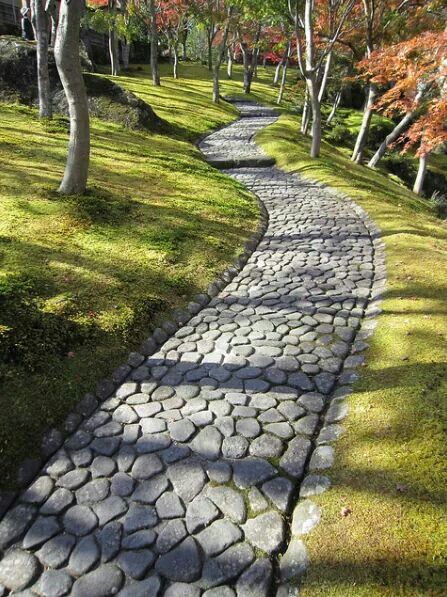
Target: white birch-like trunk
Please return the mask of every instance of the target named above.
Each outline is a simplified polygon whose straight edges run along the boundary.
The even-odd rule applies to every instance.
[[[333,53],[329,52],[326,59],[323,77],[320,86],[319,95],[319,99],[320,105],[323,100],[325,96],[325,93],[333,60]]]
[[[52,108],[48,62],[48,49],[49,45],[48,26],[48,16],[45,9],[44,0],[35,0],[35,18],[37,37],[37,75],[38,85],[39,107],[39,114],[40,118],[52,118]]]
[[[80,31],[80,20],[82,8],[82,0],[61,0],[61,4],[58,31],[54,52],[58,71],[68,102],[70,123],[70,133],[67,160],[63,178],[59,188],[60,194],[84,194],[86,187],[88,175],[90,148],[90,135],[88,102],[81,67],[79,53]]]
[[[275,88],[278,84],[280,79],[281,69],[283,65],[283,60],[279,61],[275,69],[273,80],[273,86],[275,86]]]
[[[309,100],[309,94],[308,89],[306,83],[305,95],[303,109],[301,124],[301,134],[307,135],[311,114],[311,108]]]
[[[371,123],[372,117],[374,112],[373,108],[377,93],[375,86],[371,84],[368,89],[368,93],[363,115],[362,122],[356,141],[351,160],[357,163],[362,163]]]
[[[379,147],[374,155],[369,162],[368,165],[371,168],[375,168],[379,162],[385,154],[388,147],[398,139],[403,132],[407,129],[411,122],[414,116],[414,111],[407,113],[395,127],[392,132],[388,135]]]
[[[179,79],[179,59],[178,48],[177,44],[174,44],[173,49],[173,75],[174,79]]]
[[[310,154],[311,158],[318,158],[320,154],[322,133],[321,128],[321,105],[318,96],[318,85],[315,74],[308,78],[309,97],[312,110],[312,121],[311,136],[312,134],[311,150]]]
[[[342,90],[339,90],[336,95],[333,104],[331,111],[326,121],[328,125],[332,122],[333,118],[334,118],[340,103],[342,95]]]
[[[233,75],[233,53],[231,48],[228,48],[227,57],[227,79],[232,79]]]
[[[111,66],[111,72],[112,76],[117,76],[119,73],[119,62],[118,43],[118,39],[115,31],[113,28],[109,30],[109,51]]]
[[[280,87],[277,100],[277,105],[281,104],[283,98],[286,82],[287,74],[289,63],[291,44],[289,43],[286,50],[285,59],[283,66],[281,81]]]
[[[422,154],[419,159],[419,164],[418,171],[415,182],[413,188],[413,192],[418,195],[422,195],[425,178],[427,169],[428,159],[429,154]]]

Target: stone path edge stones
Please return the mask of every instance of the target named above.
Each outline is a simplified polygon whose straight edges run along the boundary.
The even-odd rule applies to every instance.
[[[61,446],[66,438],[77,430],[86,419],[91,416],[99,404],[111,396],[123,382],[131,378],[132,373],[146,358],[154,353],[196,314],[208,305],[208,303],[222,291],[244,267],[267,231],[269,220],[268,212],[263,202],[256,194],[252,193],[257,203],[259,212],[257,229],[244,244],[242,251],[235,261],[210,283],[206,291],[198,294],[184,308],[173,310],[172,319],[165,320],[142,344],[139,352],[131,352],[126,363],[119,366],[113,371],[110,378],[103,378],[97,383],[95,391],[87,394],[79,401],[74,410],[68,414],[62,427],[49,429],[42,437],[39,456],[27,458],[17,467],[17,490],[0,490],[0,522],[6,513],[14,504],[16,499],[39,475],[41,469]],[[202,135],[195,143],[198,149],[202,141],[219,130],[229,126],[226,124]]]

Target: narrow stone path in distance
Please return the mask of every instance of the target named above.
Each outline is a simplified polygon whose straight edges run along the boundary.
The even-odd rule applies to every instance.
[[[254,144],[253,135],[276,118],[269,110],[241,103],[240,109],[250,114],[207,138],[200,147],[213,163],[244,166],[226,170],[261,199],[270,215],[267,232],[245,267],[225,289],[163,345],[156,354],[140,360],[131,377],[85,421],[67,441],[0,523],[0,585],[24,595],[126,596],[209,597],[294,595],[293,583],[307,565],[303,545],[290,530],[290,516],[299,497],[321,491],[328,484],[321,471],[331,465],[333,453],[329,442],[337,437],[346,387],[362,357],[356,353],[365,346],[356,337],[370,294],[374,272],[374,246],[365,217],[348,201],[339,200],[327,190],[270,166],[268,157]],[[316,516],[308,511],[305,517],[312,525]]]

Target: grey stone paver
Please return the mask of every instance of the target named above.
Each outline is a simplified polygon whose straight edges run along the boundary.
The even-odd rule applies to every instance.
[[[264,152],[255,143],[253,134],[276,119],[270,111],[252,104],[239,105],[248,116],[208,137],[200,146],[206,157],[256,194],[263,201],[269,220],[265,235],[240,272],[223,276],[229,284],[208,302],[205,296],[191,307],[192,318],[184,325],[160,328],[146,348],[156,349],[147,358],[134,352],[120,374],[123,384],[109,397],[107,385],[100,386],[107,400],[85,402],[86,419],[53,455],[42,472],[0,521],[0,583],[12,590],[30,590],[40,594],[107,595],[265,595],[282,581],[278,594],[308,566],[306,550],[298,536],[309,531],[321,515],[310,501],[295,502],[326,491],[331,482],[323,474],[333,461],[332,443],[343,431],[338,423],[346,414],[347,385],[357,376],[351,369],[361,364],[366,335],[355,339],[374,282],[374,243],[367,220],[351,201],[341,200],[324,188],[268,165]],[[287,546],[284,514],[293,514],[292,538]],[[276,570],[260,551],[270,556],[284,552]]]

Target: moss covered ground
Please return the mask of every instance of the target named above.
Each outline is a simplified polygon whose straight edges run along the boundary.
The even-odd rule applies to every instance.
[[[207,69],[190,63],[181,66],[182,80],[171,80],[168,66],[162,67],[162,87],[153,88],[146,67],[115,79],[152,105],[155,111],[171,125],[169,134],[160,135],[142,131],[131,131],[119,125],[93,119],[91,163],[88,195],[80,197],[61,198],[56,192],[64,167],[68,134],[68,120],[59,117],[47,124],[38,121],[36,109],[17,105],[0,105],[0,362],[0,486],[12,487],[16,469],[22,459],[38,453],[41,435],[49,428],[60,425],[79,399],[94,388],[97,380],[111,373],[174,308],[185,305],[191,296],[202,290],[233,261],[259,222],[257,203],[240,185],[207,165],[192,142],[202,134],[236,118],[238,112],[229,104],[213,105],[210,101],[212,85]],[[267,102],[276,92],[270,89],[271,72],[262,71],[253,86],[258,98]],[[240,72],[236,71],[236,80],[224,85],[223,92],[241,92]]]
[[[389,282],[383,305],[384,311],[367,353],[367,362],[349,400],[350,414],[344,423],[345,435],[336,443],[336,463],[330,474],[333,486],[327,493],[315,499],[323,508],[322,524],[306,538],[312,564],[300,594],[306,596],[447,595],[447,320],[447,228],[444,222],[435,218],[430,204],[381,173],[351,163],[348,149],[324,142],[320,160],[308,159],[309,141],[299,134],[299,118],[284,114],[279,121],[259,134],[258,140],[284,169],[328,184],[348,194],[361,205],[381,228],[386,247]],[[351,514],[342,517],[342,508],[349,508]]]

